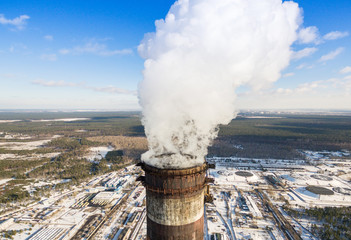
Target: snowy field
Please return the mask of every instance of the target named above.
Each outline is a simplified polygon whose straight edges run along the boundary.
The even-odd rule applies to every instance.
[[[220,163],[213,169],[209,169],[209,177],[214,178],[214,182],[211,186],[210,191],[214,199],[213,203],[207,203],[205,219],[207,237],[213,235],[222,236],[222,239],[243,239],[247,240],[272,239],[283,240],[285,238],[260,196],[258,189],[267,195],[267,199],[281,212],[296,229],[302,231],[302,239],[313,239],[308,231],[304,230],[310,223],[297,220],[287,215],[282,208],[286,201],[292,206],[298,207],[333,206],[351,205],[351,185],[349,180],[341,177],[351,173],[351,161],[346,159],[327,159],[316,164],[310,165],[304,160],[251,159],[236,158],[218,158]],[[31,236],[50,236],[44,240],[53,239],[55,234],[62,234],[61,239],[67,240],[74,236],[86,224],[88,217],[104,216],[111,206],[119,204],[124,197],[127,199],[113,216],[109,217],[93,239],[118,239],[125,229],[129,229],[128,234],[133,235],[133,229],[141,229],[134,234],[132,239],[143,239],[146,233],[145,214],[145,189],[140,183],[135,181],[141,169],[131,166],[115,172],[93,177],[82,184],[64,192],[52,190],[52,195],[48,198],[43,198],[38,202],[11,215],[13,219],[20,219],[20,221],[9,226],[8,230],[22,230],[23,232],[14,236],[15,240],[26,239]],[[108,152],[114,149],[111,147],[93,147],[85,157],[90,161],[101,160]],[[318,186],[333,191],[333,195],[321,195],[313,193],[306,189],[310,186]],[[41,181],[33,182],[31,187],[37,187],[57,184],[67,180],[59,179],[55,181]],[[235,165],[230,161],[248,162],[253,165],[244,169]],[[267,180],[267,176],[274,176],[278,182],[276,186]],[[271,164],[271,168],[263,170],[252,166],[263,165]],[[11,179],[3,179],[0,184],[4,184]],[[298,166],[295,168],[288,168],[284,166]],[[136,220],[128,221],[134,216]],[[113,202],[108,200],[114,198]]]
[[[259,173],[260,172],[255,170],[247,171],[248,172],[252,174],[252,176],[248,177],[240,176],[235,173],[239,171],[240,170],[231,168],[223,167],[218,167],[218,168],[214,170],[210,169],[210,174],[215,180],[215,184],[217,185],[224,186],[228,185],[230,186],[234,186],[247,189],[247,188],[252,189],[252,183],[256,183],[256,184],[265,182],[264,181],[264,180],[260,178]]]
[[[18,232],[13,236],[13,240],[35,239],[52,240],[56,239],[67,240],[71,239],[86,223],[88,218],[103,215],[112,205],[120,203],[118,201],[127,195],[123,192],[104,192],[105,188],[93,185],[88,186],[89,181],[73,188],[72,190],[58,191],[53,192],[49,198],[43,198],[38,202],[16,211],[10,215],[12,220],[6,225],[6,230],[14,230]],[[136,213],[140,218],[145,207],[142,204],[145,197],[145,192],[144,187],[134,187],[136,188],[132,191],[126,204],[120,213],[127,211],[131,214]],[[96,177],[89,182],[96,180],[97,183],[101,181],[107,181],[113,177],[119,178],[128,174],[132,175],[136,168],[132,166],[122,170]],[[115,230],[116,225],[120,219],[116,218],[117,214],[108,221],[109,225],[105,225],[101,230],[101,234],[96,235],[95,239],[100,239],[98,236],[103,236],[101,239],[105,239],[105,237]],[[89,196],[95,196],[90,193],[89,189],[97,189],[90,192],[95,192],[97,201],[95,204],[99,204],[100,199],[112,195],[115,200],[108,199],[111,205],[105,207],[92,205],[94,202],[89,200]],[[71,181],[67,178],[66,180],[44,181],[39,181],[32,184],[37,187]],[[123,188],[130,184],[135,184],[135,177],[132,177],[130,181],[124,183]],[[1,183],[5,183],[8,179],[1,181]],[[76,203],[85,203],[79,205]]]
[[[0,123],[7,123],[18,122],[22,120],[0,120]]]
[[[90,118],[64,118],[60,119],[45,119],[35,120],[31,120],[31,122],[65,122],[82,121],[87,121],[92,119]]]
[[[102,146],[103,147],[92,147],[89,149],[89,153],[84,157],[88,159],[87,160],[92,162],[93,161],[98,161],[105,157],[108,152],[113,150],[115,149],[111,146],[106,147]]]
[[[29,121],[33,122],[65,122],[82,121],[87,121],[92,119],[90,118],[61,118],[59,119],[44,119],[35,120],[33,119]],[[0,123],[7,123],[20,122],[24,120],[18,120],[14,119],[16,120],[0,120]]]
[[[42,147],[53,139],[60,137],[59,135],[54,135],[53,137],[46,139],[42,140],[30,141],[20,142],[22,141],[16,142],[0,142],[0,148],[3,148],[11,150],[33,150]]]

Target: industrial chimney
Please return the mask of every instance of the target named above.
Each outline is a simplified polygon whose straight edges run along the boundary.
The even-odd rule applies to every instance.
[[[142,164],[142,168],[145,172],[145,177],[143,180],[146,191],[147,227],[147,240],[204,240],[204,199],[206,182],[206,171],[208,167],[207,163],[200,166],[184,169],[161,169],[144,164]]]

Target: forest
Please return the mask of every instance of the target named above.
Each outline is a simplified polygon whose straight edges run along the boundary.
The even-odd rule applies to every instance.
[[[241,113],[227,125],[220,126],[219,136],[214,146],[221,142],[232,144],[240,144],[249,146],[250,144],[263,145],[276,145],[283,147],[299,149],[320,150],[334,150],[347,149],[351,150],[350,138],[351,134],[351,115],[339,115],[287,114],[258,114],[258,116],[253,116],[243,113]],[[71,112],[65,113],[61,112],[51,113],[26,113],[0,112],[0,120],[21,120],[17,122],[0,122],[0,132],[12,132],[40,136],[60,134],[70,137],[119,136],[145,136],[143,127],[141,124],[141,113],[137,112]],[[61,121],[41,122],[37,120],[46,119],[62,119],[64,118],[87,118],[87,119],[68,122]]]
[[[12,160],[4,159],[0,160],[0,179],[10,178],[19,179],[72,179],[65,185],[73,185],[81,182],[94,175],[110,172],[140,160],[140,155],[147,150],[147,143],[141,121],[141,113],[137,112],[39,112],[35,113],[21,112],[0,112],[0,143],[39,140],[57,135],[61,136],[53,139],[43,147],[31,150],[16,150],[0,147],[0,154],[11,154],[22,156],[55,152],[61,153],[56,157],[27,160],[22,159]],[[299,159],[304,158],[300,150],[321,150],[338,151],[344,149],[351,151],[351,115],[273,114],[257,114],[241,113],[226,126],[220,126],[219,135],[209,150],[208,156],[234,156],[252,158]],[[88,148],[101,145],[114,147],[116,151],[108,153],[106,157],[99,162],[90,162],[83,157]],[[17,200],[28,198],[28,194],[22,189],[20,184],[15,184],[1,190],[2,195],[8,199]],[[31,140],[6,138],[6,134],[18,134],[22,136],[30,136]],[[54,119],[63,119],[65,118],[79,118],[74,121],[54,121]],[[45,188],[40,188],[37,194],[45,193]],[[18,120],[7,122],[3,120]]]
[[[311,222],[311,230],[314,235],[319,237],[319,239],[325,239],[346,240],[351,239],[351,230],[349,227],[351,224],[351,207],[330,207],[320,208],[316,207],[303,209],[302,211],[297,211],[289,207],[284,206],[284,210],[294,217],[304,218]],[[315,224],[314,221],[321,223],[322,224]]]

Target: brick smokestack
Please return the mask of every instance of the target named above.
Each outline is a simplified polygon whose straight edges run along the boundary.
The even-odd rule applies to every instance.
[[[206,163],[200,166],[184,169],[160,169],[145,164],[141,166],[145,172],[144,185],[146,189],[147,228],[147,240],[168,240],[173,239],[200,240],[204,240],[204,198],[206,182],[206,171],[208,167]]]

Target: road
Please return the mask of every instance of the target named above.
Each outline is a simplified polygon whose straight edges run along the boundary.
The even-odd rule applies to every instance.
[[[226,202],[227,210],[228,225],[229,225],[231,232],[231,234],[234,240],[236,240],[236,237],[235,232],[233,227],[232,214],[232,213],[227,192],[224,192],[223,195],[225,202]]]
[[[93,240],[96,234],[107,220],[118,210],[119,210],[123,203],[125,203],[127,200],[135,190],[140,184],[139,182],[138,184],[136,184],[134,188],[128,191],[128,192],[119,202],[114,205],[111,209],[103,218],[98,224],[95,228],[89,235],[86,239],[87,240]]]
[[[134,230],[129,239],[131,240],[135,240],[138,235],[141,228],[145,220],[146,216],[146,209],[144,209],[138,222],[134,229]]]
[[[264,204],[272,214],[278,226],[287,238],[287,239],[292,240],[303,240],[300,236],[286,219],[281,213],[271,202],[265,193],[259,189],[255,191],[257,191]]]

